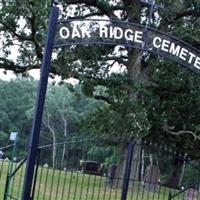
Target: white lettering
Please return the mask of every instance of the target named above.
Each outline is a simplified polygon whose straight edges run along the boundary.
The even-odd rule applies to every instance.
[[[81,30],[82,32],[82,38],[88,37],[89,39],[91,37],[90,33],[87,29],[83,29]]]
[[[162,45],[161,49],[166,52],[170,51],[169,50],[170,41],[164,39],[162,43]]]
[[[100,37],[103,38],[108,38],[108,28],[106,26],[102,26],[101,24],[100,29]]]
[[[133,31],[131,29],[127,29],[125,32],[125,39],[129,41],[133,41],[134,40],[133,35]]]
[[[188,50],[184,48],[182,48],[180,54],[180,56],[179,56],[181,59],[185,61],[186,59],[187,53],[188,55]]]
[[[114,28],[112,27],[110,27],[110,38],[114,38],[115,36]]]
[[[79,37],[77,38],[81,38],[81,36],[77,27],[78,26],[74,26],[73,29],[72,34],[72,38]]]
[[[61,38],[65,39],[69,38],[70,34],[70,32],[68,28],[66,27],[62,27],[59,32],[59,33],[61,37]]]
[[[161,48],[161,44],[162,40],[160,37],[155,37],[153,41],[153,46],[156,48]]]
[[[142,39],[143,37],[143,32],[139,31],[135,31],[135,42],[139,43],[143,43]]]
[[[114,30],[114,38],[117,39],[122,39],[123,35],[123,30],[119,27],[115,27]]]
[[[196,55],[190,52],[189,51],[189,55],[190,57],[188,63],[191,64],[192,63],[194,58],[196,58]]]
[[[174,55],[179,56],[181,47],[179,45],[177,46],[173,43],[171,43],[171,46],[169,52],[170,53]]]
[[[199,69],[200,69],[200,57],[197,57],[195,61],[194,66]]]
[[[182,47],[180,43],[175,44],[177,43],[175,42],[177,41],[171,42],[169,37],[169,40],[168,40],[158,36],[153,37],[153,48],[155,48],[163,51],[168,53],[169,59],[170,57],[169,53],[170,54],[177,57],[177,59],[182,59],[180,60],[186,61],[188,66],[192,64],[195,68],[200,69],[200,57],[198,57],[195,53],[191,52],[187,48]],[[105,25],[99,25],[99,37],[102,38],[107,38],[111,39],[122,40],[123,38],[122,44],[124,40],[138,43],[143,44],[143,38],[144,33],[141,31],[135,31],[130,28],[116,27]],[[85,27],[79,27],[78,25],[74,25],[72,28],[66,27],[61,27],[59,30],[59,34],[62,39],[75,38],[90,38],[93,36],[93,32],[89,30]],[[96,38],[94,38],[94,42]]]

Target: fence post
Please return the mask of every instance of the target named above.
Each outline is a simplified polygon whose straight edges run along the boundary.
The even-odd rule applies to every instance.
[[[27,161],[25,175],[23,186],[22,200],[31,200],[31,193],[35,168],[39,139],[43,113],[47,87],[48,81],[48,77],[50,69],[50,66],[53,48],[54,42],[54,38],[56,33],[56,29],[58,18],[59,8],[54,4],[54,0],[52,2],[52,3],[50,15],[49,20],[48,31],[45,46],[42,64],[41,70],[40,81],[38,87],[37,97],[37,101],[35,110],[35,114],[32,127],[32,131],[29,144],[29,148]]]
[[[172,198],[172,193],[170,192],[169,191],[168,200],[171,200]]]
[[[37,155],[36,166],[35,173],[33,181],[33,187],[32,189],[31,200],[35,199],[34,198],[35,190],[37,178],[38,172],[39,163],[40,159],[40,149],[38,149]]]
[[[127,158],[126,162],[125,171],[123,182],[122,192],[121,199],[122,200],[126,200],[127,198],[128,189],[129,185],[130,174],[131,170],[132,160],[133,156],[134,146],[135,145],[133,141],[130,141],[128,147]]]
[[[11,175],[13,171],[14,159],[16,153],[17,139],[17,135],[16,138],[12,141],[14,141],[14,143],[12,151],[12,157],[9,161],[7,174],[6,183],[4,191],[4,198],[2,199],[7,200],[8,198],[9,188],[11,184],[12,175],[11,177]]]

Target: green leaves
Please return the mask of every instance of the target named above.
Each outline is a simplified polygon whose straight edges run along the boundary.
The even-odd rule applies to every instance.
[[[148,134],[148,133],[150,126],[148,119],[147,111],[139,104],[136,102],[132,102],[127,99],[122,100],[124,101],[119,101],[111,105],[101,105],[103,106],[97,108],[85,121],[86,127],[90,129],[93,133],[102,135],[104,137],[108,137],[113,138],[111,137],[122,138],[141,138]]]
[[[27,111],[34,107],[35,102],[34,102],[36,94],[36,84],[32,79],[27,80],[18,78],[20,79],[13,80],[9,82],[4,81],[0,80],[0,97],[1,95],[0,102],[0,146],[6,146],[9,142],[9,136],[10,132],[15,131],[19,133],[20,140],[19,145],[20,151],[25,153],[25,149],[31,128],[32,122],[32,117],[34,116],[28,117],[27,115]]]

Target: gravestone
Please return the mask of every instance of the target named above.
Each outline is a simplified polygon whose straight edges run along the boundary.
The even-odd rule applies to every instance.
[[[158,166],[154,165],[150,165],[146,168],[145,172],[144,181],[144,189],[148,191],[158,191],[159,189],[160,174],[160,170],[159,170]]]
[[[0,158],[1,160],[4,154],[3,151],[0,150]]]
[[[107,183],[111,185],[112,185],[114,180],[117,168],[117,165],[113,164],[112,163],[109,167],[108,172]]]
[[[197,200],[198,196],[198,191],[192,188],[191,188],[187,190],[186,191],[184,195],[184,200]]]

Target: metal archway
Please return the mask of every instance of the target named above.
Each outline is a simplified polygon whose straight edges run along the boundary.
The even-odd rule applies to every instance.
[[[95,44],[104,45],[123,45],[127,47],[136,48],[141,50],[150,52],[174,61],[199,74],[200,72],[200,52],[188,44],[174,37],[159,31],[152,28],[132,23],[118,21],[96,20],[72,20],[58,21],[59,9],[53,2],[51,9],[48,28],[48,32],[46,40],[44,54],[42,63],[40,80],[38,88],[36,105],[29,147],[27,163],[23,188],[22,200],[32,200],[34,193],[33,187],[34,181],[35,166],[37,159],[37,154],[40,132],[43,112],[46,93],[52,53],[54,48],[59,48],[71,45],[91,45]],[[90,33],[85,30],[84,36],[79,31],[84,23],[88,24],[86,28],[93,26]],[[77,23],[77,28],[70,39],[70,30],[73,30],[72,23]],[[98,35],[98,32],[102,23],[105,29],[102,35]],[[60,38],[59,34],[60,30],[64,26],[66,27],[61,34],[64,38]],[[106,33],[106,28],[113,33],[110,35]],[[121,29],[123,32],[123,36],[117,34],[121,33]]]
[[[145,51],[156,54],[160,56],[176,62],[185,67],[195,72],[196,73],[200,73],[200,51],[183,41],[175,37],[155,29],[138,24],[128,22],[112,20],[103,20],[89,19],[81,20],[75,19],[73,20],[68,20],[58,21],[57,35],[56,33],[54,48],[61,48],[72,45],[119,45],[127,47],[139,49]]]

